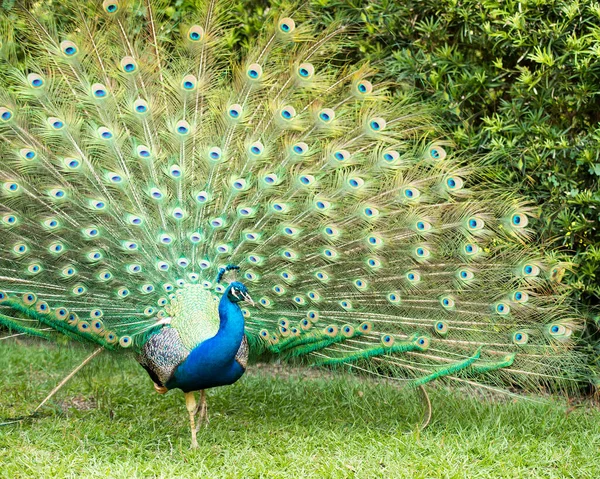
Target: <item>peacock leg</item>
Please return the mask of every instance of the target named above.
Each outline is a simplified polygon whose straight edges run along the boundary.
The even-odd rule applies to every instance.
[[[191,392],[185,393],[186,407],[188,411],[190,422],[191,431],[192,437],[191,448],[195,449],[198,447],[197,438],[197,430],[195,426],[195,414],[197,410],[197,406],[195,396],[193,391]]]
[[[198,422],[196,426],[196,431],[198,431],[202,423],[206,422],[207,425],[209,422],[207,407],[206,395],[205,390],[201,390],[200,402],[198,406],[199,414]]]

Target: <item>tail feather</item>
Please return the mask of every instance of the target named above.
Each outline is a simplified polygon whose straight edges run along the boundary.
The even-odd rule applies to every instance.
[[[1,324],[16,331],[47,335],[47,327],[110,348],[142,346],[147,337],[165,324],[177,292],[187,283],[200,284],[218,295],[225,289],[214,280],[224,264],[238,264],[258,306],[245,310],[247,338],[255,354],[317,366],[344,367],[411,381],[415,387],[440,378],[485,386],[568,387],[586,376],[585,357],[577,348],[582,321],[559,283],[565,265],[544,252],[530,227],[536,211],[517,191],[494,183],[494,171],[445,142],[433,108],[394,96],[369,64],[348,65],[342,60],[349,28],[337,20],[317,33],[304,9],[272,13],[268,25],[237,62],[232,47],[236,40],[226,2],[199,2],[196,14],[177,27],[170,24],[158,2],[106,1],[101,5],[75,4],[68,19],[22,11],[29,28],[22,44],[26,68],[14,66],[15,37],[4,18],[0,24],[3,44],[0,103],[0,205],[2,249],[0,260]]]

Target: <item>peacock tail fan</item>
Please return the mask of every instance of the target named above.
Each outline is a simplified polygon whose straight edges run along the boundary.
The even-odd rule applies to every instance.
[[[257,306],[244,309],[247,338],[254,356],[397,378],[416,386],[438,379],[486,387],[572,389],[586,376],[585,356],[577,348],[582,322],[559,282],[565,266],[546,254],[530,229],[536,211],[510,187],[499,187],[480,161],[453,149],[428,106],[411,102],[406,95],[393,96],[369,64],[347,65],[338,60],[347,40],[347,25],[334,21],[323,31],[316,31],[306,10],[272,11],[266,26],[237,62],[231,46],[235,43],[226,2],[198,2],[196,12],[173,26],[155,2],[110,1],[61,4],[61,17],[30,11],[19,12],[27,34],[13,32],[6,18],[0,22],[2,37],[0,105],[0,324],[16,332],[50,338],[57,333],[112,349],[140,349],[151,335],[176,320],[191,346],[218,330],[218,298],[225,288],[215,280],[220,267],[235,263]]]

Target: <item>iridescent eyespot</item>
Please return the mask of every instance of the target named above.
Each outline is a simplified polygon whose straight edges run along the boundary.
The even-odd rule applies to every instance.
[[[455,301],[453,297],[449,296],[442,296],[440,299],[440,303],[443,308],[449,310],[454,308],[455,306]]]
[[[225,254],[229,252],[231,249],[230,245],[226,244],[220,244],[216,246],[216,249],[217,253],[221,254]]]
[[[247,76],[251,80],[257,80],[261,78],[263,73],[262,67],[258,63],[254,63],[250,65],[249,65],[246,71]]]
[[[362,178],[358,177],[352,177],[348,178],[347,183],[350,188],[354,190],[357,190],[361,188],[365,185],[365,181]]]
[[[127,57],[122,58],[120,62],[120,64],[122,71],[128,74],[134,73],[137,70],[138,66],[134,58],[130,56],[125,56]]]
[[[446,152],[442,147],[437,145],[432,145],[428,150],[428,155],[430,159],[437,160],[442,160],[446,158]]]
[[[21,157],[27,160],[32,160],[36,158],[36,152],[33,150],[28,148],[24,148],[19,151]]]
[[[85,286],[81,285],[75,285],[77,286],[73,287],[72,292],[74,295],[79,296],[84,294],[87,292],[87,288]]]
[[[397,292],[392,292],[387,295],[387,300],[391,303],[397,305],[401,303],[401,297],[399,293]]]
[[[14,215],[10,214],[8,215],[4,215],[2,218],[2,222],[6,225],[16,225],[17,223],[17,217]]]
[[[447,334],[448,330],[448,326],[445,322],[441,321],[438,321],[435,325],[434,329],[436,333],[443,336],[443,335]]]
[[[278,178],[277,174],[273,173],[268,173],[270,174],[266,174],[263,178],[263,183],[264,181],[265,185],[270,186],[278,183]]]
[[[344,325],[343,327],[342,325],[341,331],[342,335],[347,338],[353,337],[355,332],[354,327],[350,325]]]
[[[510,307],[508,304],[501,302],[494,304],[494,311],[498,314],[504,316],[504,315],[508,315],[510,312]]]
[[[12,182],[5,182],[3,185],[4,189],[9,192],[13,193],[19,191],[20,187],[18,183]]]
[[[318,117],[321,122],[325,124],[331,123],[335,118],[335,113],[333,109],[329,108],[324,108],[318,113]]]
[[[411,271],[407,273],[406,274],[406,279],[411,283],[416,283],[420,281],[421,277],[420,273],[416,271]]]
[[[142,114],[147,113],[149,109],[148,103],[145,100],[139,99],[134,102],[133,107],[134,112],[141,115]]]
[[[338,238],[341,234],[339,229],[332,225],[328,225],[324,227],[322,231],[325,236],[331,238]]]
[[[456,191],[462,189],[464,183],[462,179],[462,178],[455,176],[451,176],[446,178],[445,183],[446,189],[450,191]]]
[[[296,71],[298,76],[301,80],[306,80],[312,78],[314,74],[314,68],[312,64],[308,63],[303,63],[298,66],[298,67]]]
[[[296,115],[296,109],[291,106],[284,106],[280,111],[280,116],[285,120],[289,120],[293,119]]]
[[[197,193],[195,197],[197,202],[201,204],[207,203],[210,199],[211,197],[209,193],[205,191],[200,191],[202,192]]]
[[[181,86],[185,91],[192,91],[196,88],[197,84],[197,80],[195,76],[193,75],[187,75],[182,79]]]
[[[527,344],[529,336],[526,332],[524,332],[518,331],[520,332],[515,332],[512,337],[512,340],[514,344],[523,345],[523,344]]]
[[[154,200],[159,200],[163,199],[164,195],[158,188],[154,187],[152,188],[151,188],[149,193],[150,193],[151,198],[156,199]]]
[[[60,130],[64,128],[64,122],[60,119],[56,117],[49,117],[47,120],[48,125],[54,130]]]
[[[160,243],[165,245],[169,245],[173,243],[173,239],[170,235],[165,233],[159,236],[159,241]]]
[[[305,142],[300,142],[295,144],[292,148],[292,152],[296,155],[302,155],[308,152],[308,146]]]
[[[230,105],[227,111],[228,116],[230,119],[237,120],[241,118],[242,112],[242,106],[239,104],[234,104]]]
[[[475,274],[471,271],[467,269],[460,269],[457,273],[458,280],[459,279],[463,281],[469,281],[473,279]]]
[[[23,302],[27,305],[31,305],[35,303],[37,299],[37,297],[34,293],[30,292],[23,294],[22,299]]]
[[[187,121],[183,120],[181,120],[175,125],[175,129],[176,133],[182,136],[188,135],[190,131],[190,125]]]
[[[108,128],[104,127],[101,127],[97,129],[98,134],[101,138],[105,140],[109,140],[113,138],[113,133]]]
[[[528,224],[528,218],[525,214],[521,213],[514,213],[511,218],[511,225],[516,228],[523,228],[527,226]]]
[[[378,248],[379,247],[383,246],[384,243],[382,238],[380,236],[376,235],[369,235],[366,239],[369,246]]]
[[[372,331],[373,327],[372,323],[370,322],[364,322],[360,324],[359,329],[362,334],[370,333]]]
[[[313,185],[315,181],[315,177],[311,175],[300,175],[298,179],[299,183],[303,186],[309,186]]]
[[[239,179],[234,179],[231,184],[234,190],[242,191],[245,190],[248,186],[248,184],[246,180],[242,178],[237,178]]]
[[[144,159],[151,157],[151,153],[149,147],[148,147],[144,145],[138,145],[136,149],[137,156]]]
[[[569,328],[561,324],[550,324],[547,329],[549,334],[553,336],[563,336],[568,337],[572,334],[572,330]]]
[[[394,343],[395,339],[394,337],[388,334],[386,334],[381,337],[381,341],[384,346],[388,347],[392,347]]]
[[[405,187],[402,191],[403,197],[405,200],[410,201],[416,201],[420,196],[420,191],[417,189],[413,187]]]
[[[385,163],[391,163],[389,164],[396,162],[399,158],[399,154],[397,151],[393,150],[387,150],[382,153],[382,159],[383,159]]]
[[[0,120],[3,122],[8,122],[13,116],[13,114],[11,110],[5,107],[0,107]]]
[[[51,189],[48,193],[50,197],[56,200],[62,200],[66,198],[67,194],[65,190],[58,188],[53,188],[55,189]]]
[[[371,132],[379,132],[385,129],[386,127],[386,122],[383,118],[379,117],[376,117],[371,119],[368,123],[369,128]]]
[[[347,300],[343,300],[339,302],[340,305],[344,310],[349,311],[353,309],[353,306],[351,302]]]
[[[263,153],[264,149],[264,145],[259,141],[253,143],[249,146],[248,151],[250,154],[250,156],[256,157],[261,155]]]
[[[377,258],[373,257],[371,257],[367,259],[367,265],[371,268],[376,269],[381,267],[382,265],[381,261]]]
[[[92,208],[96,210],[104,210],[106,207],[106,202],[101,200],[90,200],[90,203],[89,203]]]
[[[319,211],[326,211],[331,208],[331,204],[329,201],[322,199],[315,199],[314,204]]]
[[[37,74],[31,73],[27,76],[27,78],[28,84],[33,88],[35,89],[40,88],[44,85],[44,81],[43,77]]]
[[[537,265],[533,264],[527,264],[522,267],[522,275],[526,277],[535,277],[539,275],[540,273],[540,269]]]
[[[329,275],[326,272],[322,271],[318,271],[313,275],[320,281],[324,283],[328,282],[330,278],[329,279]]]
[[[431,230],[432,229],[432,225],[427,221],[423,220],[420,220],[416,222],[415,227],[419,232],[426,232]]]
[[[270,206],[272,211],[276,213],[286,213],[289,208],[289,204],[278,201],[273,201]]]
[[[483,229],[485,225],[484,221],[480,217],[474,216],[467,219],[467,228],[471,231],[479,231]]]
[[[26,253],[29,249],[27,245],[23,243],[17,243],[13,248],[13,252],[18,255],[22,255]]]
[[[208,155],[209,159],[213,161],[217,161],[221,159],[222,157],[222,152],[221,148],[217,147],[213,147],[208,150]]]
[[[517,302],[518,303],[523,303],[527,302],[529,298],[529,294],[527,292],[521,291],[517,291],[513,293],[512,297],[513,301]]]
[[[183,174],[182,170],[180,166],[176,164],[170,166],[169,170],[169,174],[172,178],[177,179],[181,178]]]
[[[73,57],[78,53],[78,49],[75,43],[65,40],[60,43],[60,48],[64,55],[68,57]]]
[[[109,14],[113,14],[117,12],[119,8],[119,3],[115,0],[104,0],[103,5],[103,9]]]
[[[284,34],[288,34],[294,31],[295,29],[295,24],[294,20],[288,17],[281,19],[278,24],[279,31]]]
[[[103,99],[107,97],[108,93],[108,91],[105,86],[99,83],[96,83],[92,85],[91,90],[93,96],[98,99]]]
[[[362,80],[356,83],[355,84],[355,90],[358,94],[360,96],[364,95],[369,94],[373,91],[373,86],[370,81],[366,80]]]
[[[337,162],[343,162],[349,160],[351,156],[349,152],[346,150],[339,150],[334,152],[333,151],[332,157],[333,155],[333,159]]]
[[[184,218],[185,217],[185,213],[184,210],[178,207],[177,207],[173,209],[171,214],[173,218],[177,219],[175,220],[180,220]]]
[[[480,247],[476,244],[470,243],[466,243],[463,248],[463,252],[468,256],[473,256],[480,252]]]
[[[182,257],[177,260],[177,265],[182,268],[186,268],[188,267],[190,263],[188,259],[183,257]]]
[[[193,26],[189,28],[187,36],[190,41],[193,42],[198,42],[202,40],[204,36],[204,32],[203,28],[198,25],[193,25]]]

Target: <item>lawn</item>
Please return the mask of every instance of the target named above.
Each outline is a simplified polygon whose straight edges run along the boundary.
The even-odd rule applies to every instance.
[[[190,451],[186,410],[181,392],[156,395],[146,374],[130,357],[113,357],[104,353],[86,367],[42,409],[38,418],[0,427],[0,478],[100,477],[261,478],[509,478],[528,477],[589,479],[600,475],[600,410],[585,402],[572,407],[563,400],[532,400],[496,399],[483,401],[464,392],[429,388],[435,414],[429,428],[421,432],[418,426],[424,410],[416,392],[399,391],[393,384],[379,383],[341,374],[333,375],[257,366],[234,386],[209,391],[210,425],[199,432],[199,449]],[[65,347],[9,340],[0,342],[0,420],[30,413],[48,392],[91,351],[80,347]]]

